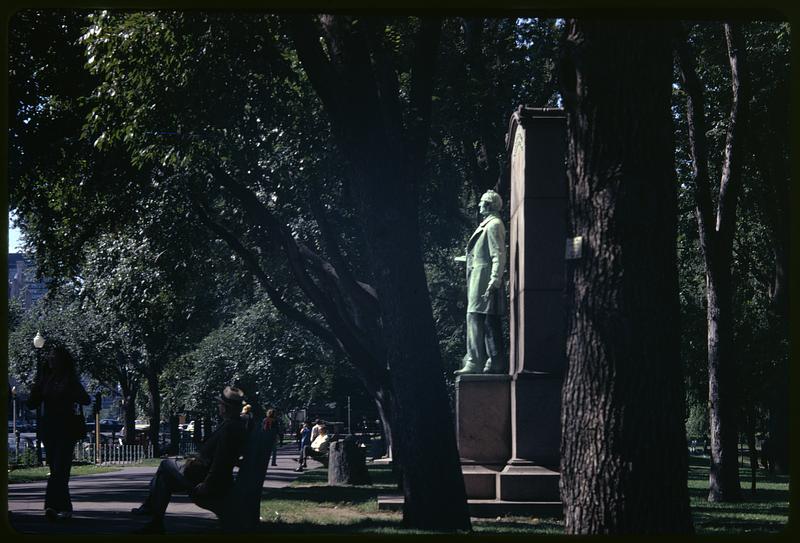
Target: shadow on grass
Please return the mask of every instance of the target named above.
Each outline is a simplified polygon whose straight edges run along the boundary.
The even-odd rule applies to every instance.
[[[790,498],[790,494],[789,490],[765,489],[761,488],[756,490],[755,495],[748,489],[742,489],[742,500],[737,504],[754,504],[763,503],[786,502],[788,508],[788,503]],[[708,489],[703,489],[689,488],[690,496],[706,501],[708,494]],[[726,505],[736,505],[734,502]]]
[[[282,533],[341,533],[366,532],[373,532],[383,530],[400,533],[405,532],[400,521],[383,520],[368,518],[345,524],[317,524],[309,522],[297,523],[271,522],[261,522],[259,531],[265,532]]]
[[[376,498],[380,489],[360,486],[310,486],[308,487],[288,487],[264,491],[262,499],[268,499],[299,501],[318,503],[329,502],[346,502],[356,504],[367,502]]]
[[[772,521],[761,519],[757,522],[733,518],[727,519],[721,518],[712,514],[704,515],[694,514],[693,521],[696,532],[704,534],[721,533],[730,534],[753,533],[765,534],[768,533],[778,533],[782,531],[787,527],[787,523],[783,521]]]

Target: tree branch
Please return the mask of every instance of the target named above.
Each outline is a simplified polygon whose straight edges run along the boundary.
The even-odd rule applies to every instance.
[[[284,315],[313,333],[336,351],[341,351],[342,347],[337,338],[323,325],[304,314],[298,309],[284,300],[272,285],[267,275],[258,263],[257,258],[252,252],[245,247],[235,235],[220,224],[211,219],[210,214],[203,204],[196,203],[197,214],[203,224],[227,244],[235,253],[239,255],[252,275],[257,278],[275,307]]]
[[[411,178],[412,182],[417,179],[423,168],[429,138],[431,115],[431,103],[434,85],[434,78],[441,34],[442,19],[438,17],[423,17],[421,21],[421,26],[416,38],[411,70],[410,97],[411,129],[408,139],[410,143],[409,158],[412,173]]]
[[[317,28],[310,17],[303,15],[294,15],[285,17],[287,30],[293,40],[298,56],[311,83],[332,119],[338,124],[342,120],[340,106],[337,98],[338,92],[335,82],[338,78],[335,70],[330,61],[326,56],[319,41],[320,36]]]
[[[389,144],[399,148],[402,144],[402,136],[400,130],[402,126],[402,115],[399,100],[399,85],[394,60],[384,46],[383,37],[383,18],[367,17],[362,20],[366,31],[364,32],[365,42],[372,53],[371,68],[376,77],[377,90],[379,95],[379,102],[386,134],[389,140]]]
[[[744,149],[749,97],[749,88],[746,67],[744,41],[739,26],[725,22],[724,26],[731,73],[732,102],[725,148],[717,216],[716,228],[720,238],[721,249],[727,254],[732,245],[735,232],[737,199],[740,191],[742,166],[744,159]]]
[[[358,305],[362,305],[377,317],[379,310],[377,295],[373,288],[366,288],[365,284],[360,282],[355,279],[340,250],[336,234],[331,224],[327,219],[324,209],[319,198],[310,198],[310,206],[322,233],[323,242],[333,266],[342,290],[346,292]]]
[[[712,255],[715,245],[715,230],[712,222],[713,214],[713,207],[710,189],[708,166],[708,146],[706,138],[705,112],[703,88],[697,74],[695,55],[688,42],[686,31],[681,28],[676,44],[682,84],[687,97],[686,101],[688,134],[692,159],[694,183],[694,194],[700,242],[702,250],[707,262],[715,260]]]
[[[354,324],[343,319],[346,313],[341,311],[335,302],[312,280],[304,266],[304,258],[301,254],[300,246],[287,230],[272,215],[250,190],[240,184],[221,168],[215,168],[215,175],[223,187],[232,193],[235,198],[241,202],[245,211],[254,223],[263,227],[274,241],[282,247],[286,255],[294,277],[301,289],[323,315],[333,333],[341,344],[352,363],[377,382],[385,383],[385,365],[369,347],[363,344],[359,335],[353,333]]]

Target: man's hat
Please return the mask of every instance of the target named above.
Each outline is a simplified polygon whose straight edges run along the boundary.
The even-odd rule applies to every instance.
[[[237,407],[245,404],[243,391],[236,387],[226,386],[221,395],[217,399],[218,402],[229,406],[235,406]]]

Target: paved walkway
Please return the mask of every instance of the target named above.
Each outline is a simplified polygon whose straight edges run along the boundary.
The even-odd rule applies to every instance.
[[[142,503],[147,494],[148,484],[155,471],[156,467],[126,467],[120,471],[91,475],[72,477],[70,481],[70,492],[74,509],[71,521],[51,523],[46,521],[43,514],[46,481],[8,485],[8,514],[12,530],[23,533],[46,534],[122,534],[129,533],[142,525],[147,519],[131,516],[130,509]],[[166,533],[206,533],[219,531],[218,522],[214,514],[193,504],[186,495],[174,494],[170,503],[165,520]],[[264,488],[278,488],[288,485],[300,475],[293,471],[298,465],[294,460],[297,456],[297,446],[293,443],[278,448],[277,466],[268,466]],[[310,469],[321,465],[310,459],[309,464]]]

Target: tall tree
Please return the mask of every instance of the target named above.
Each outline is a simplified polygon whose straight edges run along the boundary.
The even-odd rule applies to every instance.
[[[403,423],[403,431],[395,435],[396,450],[402,467],[405,498],[404,523],[415,527],[439,529],[469,529],[470,523],[454,432],[441,430],[453,427],[422,259],[418,219],[417,186],[425,176],[425,158],[429,135],[432,92],[441,26],[439,19],[420,19],[414,43],[407,103],[401,95],[395,60],[383,37],[387,21],[379,17],[356,17],[324,15],[314,18],[300,16],[289,18],[289,29],[306,73],[325,107],[337,141],[351,167],[356,205],[361,222],[379,301],[386,355],[394,394],[394,413]]]
[[[746,129],[749,94],[744,42],[738,26],[726,23],[724,27],[731,76],[730,80],[732,96],[716,209],[714,207],[710,185],[703,88],[697,75],[695,54],[686,39],[679,40],[677,48],[682,82],[687,98],[687,121],[693,166],[696,212],[701,249],[705,262],[707,303],[709,396],[711,439],[711,467],[709,479],[709,501],[739,501],[741,497],[737,453],[738,434],[736,424],[735,366],[733,306],[732,253],[736,229],[738,197],[741,187],[742,166],[745,159]]]
[[[23,188],[13,193],[43,263],[62,272],[77,263],[81,238],[53,234],[53,223],[94,236],[115,224],[113,231],[138,221],[135,213],[160,198],[180,207],[185,218],[227,244],[239,268],[250,272],[278,310],[348,357],[377,402],[388,431],[393,420],[402,421],[406,444],[394,449],[403,468],[408,524],[423,527],[466,528],[469,522],[454,435],[441,436],[442,428],[453,428],[421,257],[416,186],[412,184],[424,170],[438,25],[412,19],[396,21],[406,35],[418,37],[398,42],[390,27],[372,23],[370,35],[387,116],[386,132],[373,127],[374,140],[362,151],[377,154],[370,159],[346,160],[345,165],[360,164],[355,175],[344,167],[337,146],[352,158],[353,145],[331,145],[326,117],[293,51],[276,27],[277,17],[235,18],[204,14],[103,12],[94,16],[82,39],[87,47],[88,65],[99,80],[87,99],[84,155],[127,151],[127,162],[139,168],[128,176],[76,176],[84,183],[52,174],[45,189],[31,168],[18,175],[37,196],[26,201]],[[366,109],[344,123],[357,132],[375,112],[374,102],[365,102]],[[373,77],[358,55],[354,62],[342,62],[345,70]],[[353,203],[360,221],[343,219],[330,211],[343,203],[348,214]],[[403,401],[393,400],[393,388],[403,382]],[[55,209],[48,193],[58,189],[62,201]],[[63,210],[84,209],[83,216],[65,215]],[[92,171],[89,160],[76,166]],[[154,51],[164,62],[152,63]],[[156,220],[153,231],[165,225]],[[192,251],[176,251],[188,257]]]
[[[568,151],[569,223],[572,236],[583,236],[583,256],[571,265],[570,310],[567,346],[568,365],[562,396],[561,488],[567,534],[626,533],[690,533],[692,529],[688,498],[683,379],[679,353],[679,308],[676,253],[677,198],[674,180],[672,123],[670,115],[671,53],[669,27],[662,24],[634,21],[617,23],[571,20],[566,24],[561,61],[561,87],[567,114]]]

